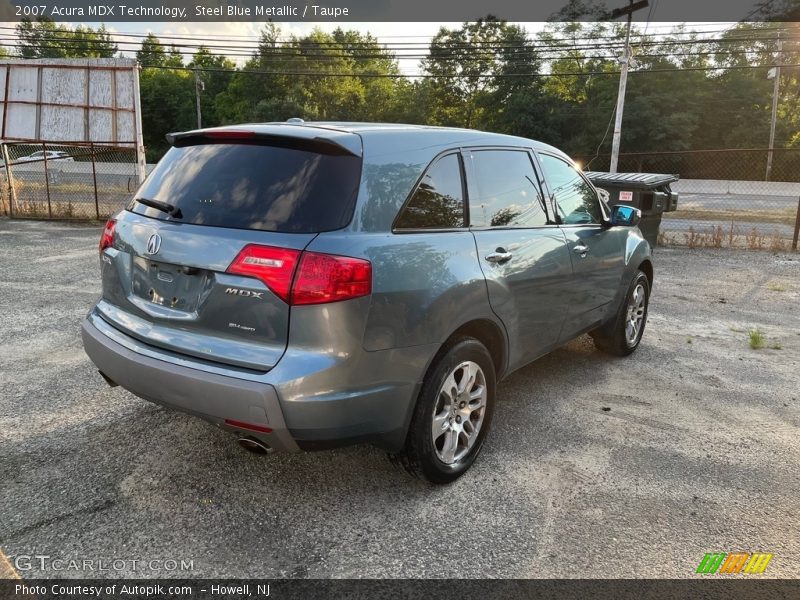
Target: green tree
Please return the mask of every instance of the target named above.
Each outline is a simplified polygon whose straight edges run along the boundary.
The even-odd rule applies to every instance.
[[[166,64],[167,56],[165,47],[161,44],[160,40],[153,33],[148,33],[146,37],[142,42],[140,49],[136,53],[137,60],[142,67],[164,66]]]
[[[65,25],[57,24],[49,18],[40,17],[35,20],[24,19],[16,25],[16,31],[19,38],[19,53],[22,58],[110,58],[116,55],[118,48],[112,39],[110,34],[103,25],[95,29],[91,27],[80,25],[73,29]]]
[[[188,65],[189,69],[197,69],[197,75],[202,83],[203,89],[200,95],[201,100],[202,120],[203,127],[219,125],[222,121],[218,113],[216,99],[227,90],[235,69],[235,64],[227,57],[211,54],[207,47],[201,46],[195,54]]]
[[[501,82],[503,77],[516,73],[524,73],[529,79],[535,75],[540,66],[524,29],[491,16],[473,23],[465,23],[457,31],[442,27],[431,42],[429,54],[422,62],[423,71],[430,77],[424,84],[423,97],[428,103],[430,122],[442,125],[469,127],[483,126],[490,121],[485,116],[488,107],[497,107],[496,102],[506,100],[518,85],[508,82]]]
[[[619,70],[619,66],[606,49],[595,45],[593,41],[614,40],[618,42],[624,39],[624,31],[619,24],[601,23],[553,23],[537,35],[537,44],[546,48],[550,58],[548,65],[550,73],[543,83],[542,102],[546,113],[542,121],[548,125],[541,140],[555,145],[571,154],[587,154],[596,152],[602,141],[601,152],[610,150],[611,137],[606,135],[615,105],[619,78],[611,73]]]
[[[162,68],[143,68],[140,75],[140,87],[142,118],[144,139],[148,162],[157,161],[169,147],[165,137],[167,133],[196,128],[195,111],[194,78],[192,73],[187,71]]]
[[[228,122],[249,120],[278,121],[293,117],[321,120],[381,120],[397,116],[400,111],[397,103],[398,91],[409,84],[393,77],[400,74],[395,58],[383,49],[372,35],[339,29],[329,34],[317,29],[302,37],[293,36],[282,42],[280,28],[269,22],[262,32],[258,50],[240,71],[232,77],[227,90],[216,97],[217,111],[221,119]]]

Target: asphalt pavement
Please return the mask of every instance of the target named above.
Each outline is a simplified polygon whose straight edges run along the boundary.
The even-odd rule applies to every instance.
[[[657,249],[650,319],[639,351],[625,360],[600,354],[584,336],[518,372],[500,385],[496,416],[485,448],[471,472],[447,487],[433,487],[401,473],[379,450],[364,446],[317,453],[257,456],[240,449],[233,437],[195,418],[158,407],[105,384],[82,351],[78,323],[99,295],[98,227],[0,219],[0,547],[23,577],[535,577],[691,577],[706,552],[762,551],[774,553],[764,577],[797,577],[800,572],[800,536],[796,528],[800,507],[800,309],[800,255],[724,250]],[[90,570],[58,570],[51,559],[95,560]],[[771,348],[750,349],[747,328],[759,327]],[[100,559],[123,567],[98,572]],[[33,554],[52,557],[43,564],[24,560]]]

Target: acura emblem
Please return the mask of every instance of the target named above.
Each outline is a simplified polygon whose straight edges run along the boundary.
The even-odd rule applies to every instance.
[[[148,254],[153,255],[159,252],[162,240],[160,235],[156,234],[152,234],[148,240],[147,246],[146,250]]]

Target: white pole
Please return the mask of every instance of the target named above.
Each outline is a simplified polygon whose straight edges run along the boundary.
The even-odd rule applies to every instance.
[[[612,174],[617,172],[618,159],[620,148],[622,120],[628,72],[631,54],[629,45],[632,21],[632,12],[628,12],[628,18],[624,52],[619,85],[612,145],[612,151],[609,170]]]
[[[202,85],[200,80],[199,75],[197,70],[194,71],[195,79],[196,101],[197,127],[198,129],[202,129],[201,106],[201,100],[200,96]]]
[[[775,136],[776,120],[779,96],[780,76],[780,65],[782,61],[782,40],[778,31],[778,54],[776,62],[774,81],[773,91],[771,120],[769,142],[769,147],[766,170],[765,180],[770,182],[773,158],[773,152]]]
[[[134,104],[135,113],[134,118],[135,136],[136,156],[136,175],[139,186],[143,183],[146,176],[146,160],[143,137],[139,74],[139,66],[137,62],[132,69],[133,84]]]

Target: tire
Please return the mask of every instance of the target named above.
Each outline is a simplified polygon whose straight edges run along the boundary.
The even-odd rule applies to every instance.
[[[632,354],[638,347],[646,326],[650,292],[650,283],[643,271],[637,271],[614,317],[604,325],[590,333],[597,348],[612,355],[625,356]],[[634,317],[638,317],[638,327],[635,326]]]
[[[452,482],[466,472],[474,462],[480,451],[490,426],[494,408],[496,379],[493,361],[485,346],[473,338],[460,338],[443,351],[429,369],[419,394],[403,451],[393,458],[412,474],[431,483],[442,484]],[[451,402],[453,394],[451,390],[455,390],[455,402]],[[469,386],[469,376],[475,378]]]

